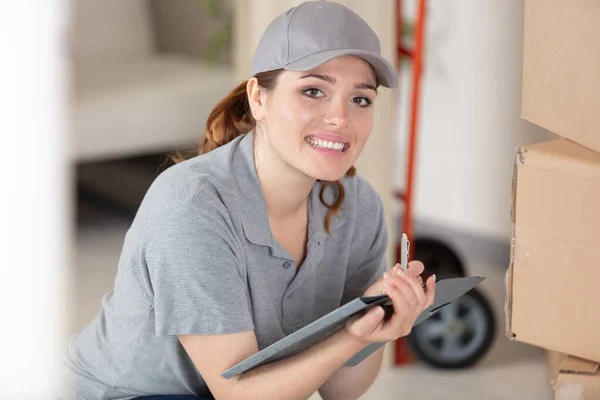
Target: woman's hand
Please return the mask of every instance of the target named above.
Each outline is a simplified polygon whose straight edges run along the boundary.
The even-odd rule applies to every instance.
[[[376,282],[365,292],[365,296],[374,296],[383,293],[387,294],[391,299],[394,311],[393,315],[388,319],[384,321],[384,311],[381,306],[375,307],[361,317],[352,320],[347,323],[346,328],[352,337],[366,344],[391,341],[409,334],[416,319],[422,312],[433,304],[435,291],[435,275],[429,277],[423,289],[423,282],[420,276],[424,269],[423,263],[413,260],[405,271],[402,271],[398,264],[390,271],[384,274],[383,278]]]

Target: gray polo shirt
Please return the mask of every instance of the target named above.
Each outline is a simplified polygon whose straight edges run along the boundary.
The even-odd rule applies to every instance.
[[[315,183],[309,198],[309,229],[306,258],[297,274],[294,260],[271,233],[263,199],[253,160],[253,133],[248,133],[211,152],[170,167],[157,178],[148,191],[125,238],[113,291],[103,297],[101,313],[71,341],[65,356],[68,374],[63,399],[128,399],[138,396],[164,394],[191,394],[210,396],[209,390],[176,337],[180,334],[222,334],[255,330],[260,350],[362,294],[385,271],[387,238],[382,204],[378,195],[366,181],[359,177],[342,179],[346,193],[341,215],[331,220],[331,236],[324,229],[325,206],[319,200],[320,182]],[[333,200],[333,191],[327,190],[325,200]]]

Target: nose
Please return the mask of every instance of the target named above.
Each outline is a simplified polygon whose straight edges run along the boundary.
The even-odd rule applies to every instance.
[[[325,111],[325,115],[324,122],[328,125],[334,126],[337,128],[344,128],[348,126],[348,109],[349,105],[346,100],[340,99],[332,99],[326,107]]]

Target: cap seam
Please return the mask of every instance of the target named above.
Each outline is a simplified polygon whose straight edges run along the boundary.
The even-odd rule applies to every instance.
[[[352,39],[350,33],[348,26],[347,19],[347,11],[342,7],[340,7],[342,12],[342,18],[344,26],[346,32],[346,36],[348,40],[350,47],[353,47]]]
[[[285,48],[286,59],[283,65],[287,65],[289,63],[290,53],[290,32],[296,16],[300,8],[306,4],[308,3],[303,3],[296,7],[292,13],[287,29],[286,36],[286,50]]]

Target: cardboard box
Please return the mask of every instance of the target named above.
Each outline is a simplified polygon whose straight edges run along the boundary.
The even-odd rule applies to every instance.
[[[569,356],[561,365],[556,381],[554,382],[555,400],[591,400],[600,399],[600,371],[599,364],[595,362]]]
[[[600,153],[600,52],[599,42],[600,34],[600,2],[595,0],[525,0],[524,19],[524,41],[522,95],[522,117],[553,132]]]
[[[600,362],[600,211],[600,155],[563,138],[520,148],[517,152],[513,183],[511,263],[507,273],[506,322],[507,334],[511,339]]]

